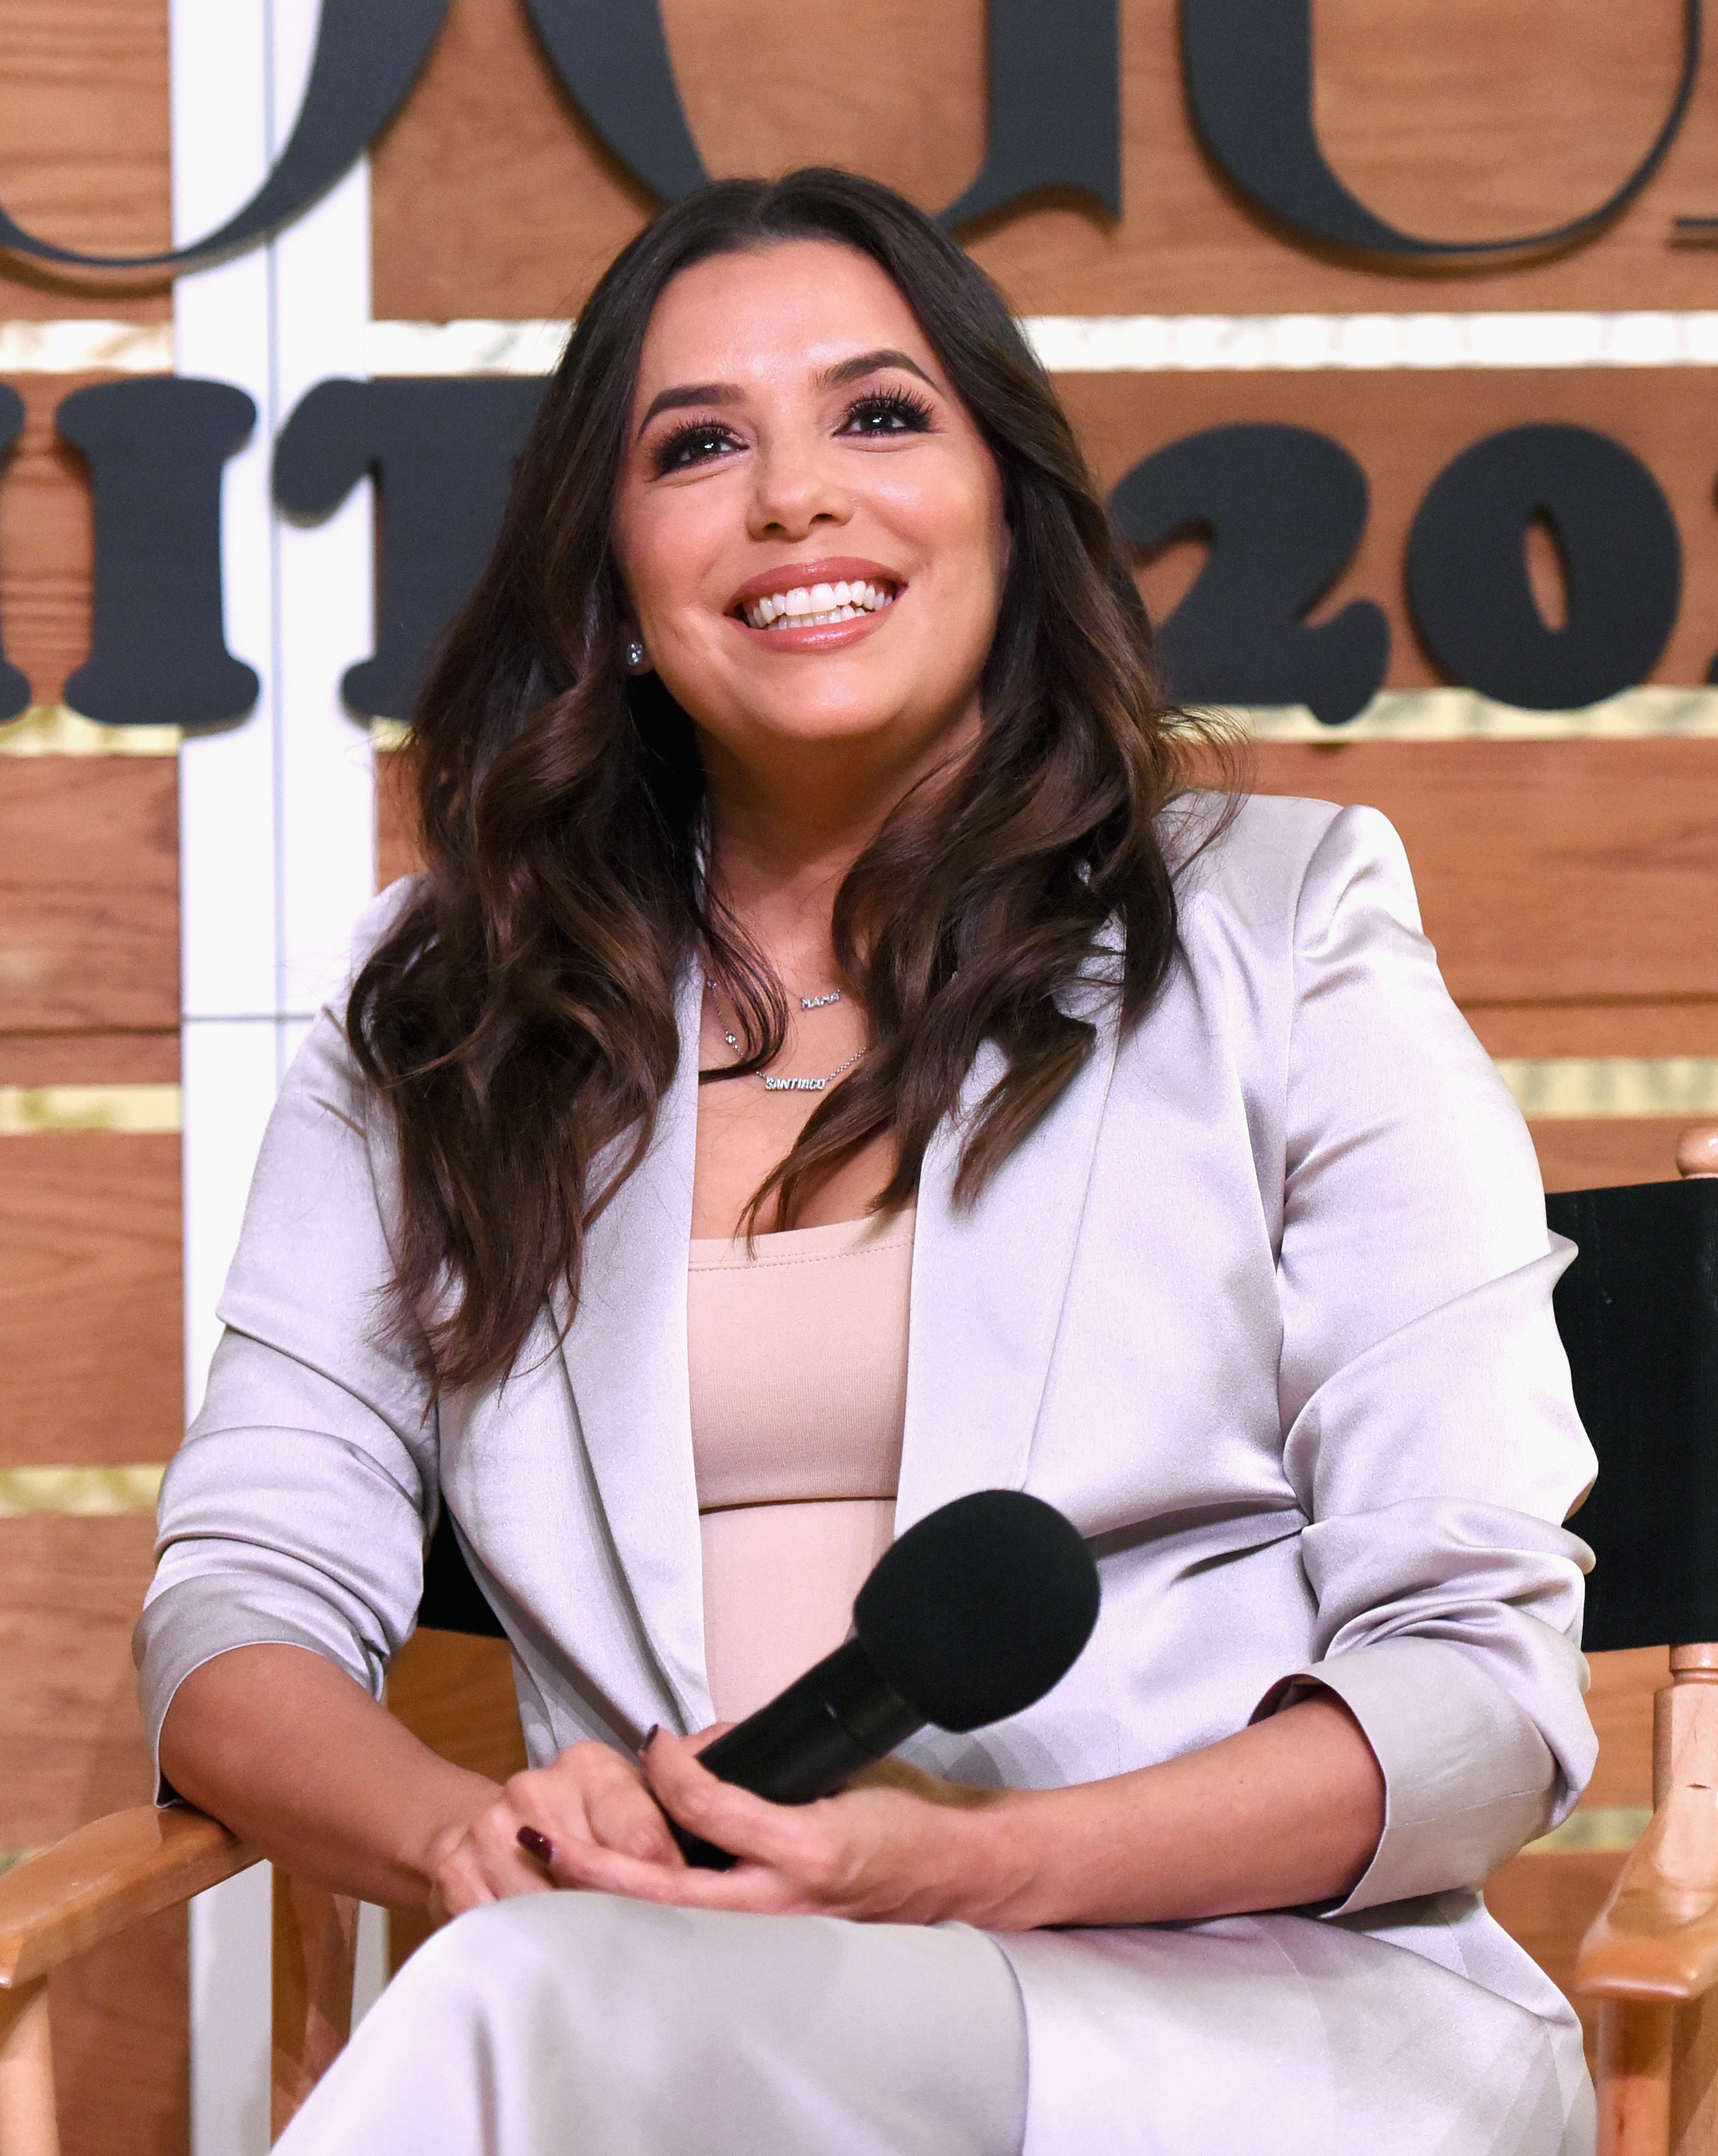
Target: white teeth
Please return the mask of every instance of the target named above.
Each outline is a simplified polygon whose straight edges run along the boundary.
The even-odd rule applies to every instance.
[[[833,621],[853,619],[865,613],[879,611],[892,603],[895,594],[888,587],[879,587],[860,581],[818,584],[810,588],[798,587],[749,603],[744,611],[746,620],[756,629],[768,629],[786,622],[796,626],[817,626]]]

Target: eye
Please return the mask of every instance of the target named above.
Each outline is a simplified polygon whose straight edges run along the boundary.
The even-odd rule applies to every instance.
[[[729,429],[718,422],[692,422],[677,427],[657,442],[651,453],[652,467],[658,476],[710,461],[736,444],[736,438]]]
[[[932,409],[927,400],[912,393],[894,389],[869,393],[849,407],[843,431],[864,438],[874,439],[928,431],[932,423]]]

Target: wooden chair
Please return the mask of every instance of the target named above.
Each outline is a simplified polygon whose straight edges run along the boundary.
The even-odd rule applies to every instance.
[[[1589,1592],[1585,1644],[1593,1651],[1669,1644],[1672,1683],[1655,1697],[1653,1820],[1581,1945],[1574,1989],[1598,2000],[1599,2156],[1718,2156],[1718,1122],[1685,1132],[1677,1155],[1685,1181],[1558,1195],[1547,1201],[1551,1224],[1580,1244],[1582,1254],[1558,1288],[1558,1321],[1573,1370],[1577,1398],[1602,1464],[1593,1499],[1575,1523],[1598,1556]]]
[[[1602,1493],[1580,1522],[1601,1557],[1589,1598],[1587,1643],[1595,1650],[1672,1642],[1673,1686],[1657,1697],[1654,1819],[1582,1947],[1576,1987],[1601,1999],[1600,2156],[1718,2156],[1718,2008],[1705,2002],[1718,1983],[1718,1122],[1685,1132],[1677,1156],[1686,1181],[1553,1196],[1546,1206],[1552,1224],[1582,1246],[1558,1291],[1556,1310],[1582,1407],[1602,1459]],[[47,1981],[53,1969],[148,1915],[183,1902],[259,1860],[202,1814],[144,1807],[97,1821],[0,1878],[0,2156],[58,2156],[48,2015]],[[275,1871],[274,1894],[271,2128],[277,2137],[346,2039],[351,2009],[356,1904]],[[499,1639],[501,1631],[444,1520],[428,1553],[420,1626]]]
[[[49,1979],[54,1969],[146,1917],[179,1904],[256,1863],[260,1858],[213,1820],[190,1808],[163,1811],[146,1805],[100,1819],[0,1876],[0,2156],[59,2156],[49,2015]],[[277,1866],[273,1881],[271,2133],[277,2138],[344,2044],[350,2030],[358,1903],[289,1876]],[[474,1583],[444,1517],[430,1547],[418,1622],[421,1628],[500,1639],[502,1630]]]

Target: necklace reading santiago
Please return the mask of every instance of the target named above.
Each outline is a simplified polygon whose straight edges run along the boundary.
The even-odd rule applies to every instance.
[[[862,1059],[867,1050],[863,1047],[833,1070],[822,1077],[797,1076],[782,1077],[765,1073],[753,1074],[761,1077],[765,1091],[821,1092]],[[738,1054],[741,1045],[736,1034],[728,1028],[715,1000],[715,984],[706,976],[705,984],[726,1044]],[[836,989],[813,998],[800,998],[801,1009],[809,1011],[842,1001],[841,992]]]

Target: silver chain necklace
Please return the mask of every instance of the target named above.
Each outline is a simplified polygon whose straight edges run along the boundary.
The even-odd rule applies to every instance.
[[[821,1077],[799,1076],[782,1077],[765,1073],[752,1073],[761,1078],[765,1091],[821,1092],[862,1059],[867,1051],[864,1046],[831,1072]],[[705,984],[726,1043],[740,1055],[742,1047],[736,1034],[728,1029],[715,1000],[715,983],[706,976]],[[841,991],[834,990],[813,998],[800,998],[801,1009],[809,1011],[842,1001]]]

